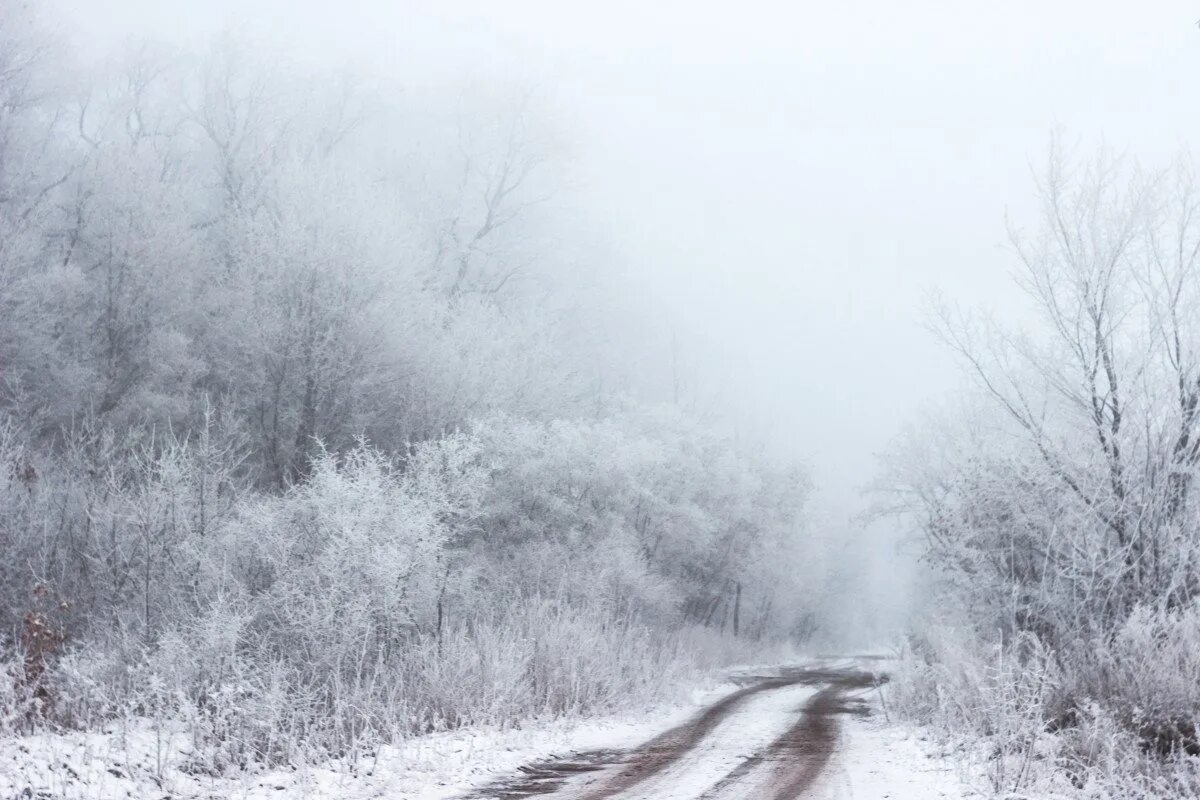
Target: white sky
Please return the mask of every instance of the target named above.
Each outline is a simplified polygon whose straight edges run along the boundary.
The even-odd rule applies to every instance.
[[[604,2],[311,0],[49,0],[75,19],[86,43],[142,34],[201,42],[224,28],[286,46],[303,58],[379,70],[403,84],[462,75],[484,75],[549,87],[572,117],[580,191],[595,220],[666,310],[664,323],[678,327],[686,361],[698,364],[705,386],[778,449],[809,461],[828,503],[856,509],[855,489],[872,478],[874,456],[925,401],[943,396],[958,383],[948,357],[921,326],[923,297],[934,288],[963,303],[1011,309],[1003,215],[1027,213],[1031,163],[1042,158],[1053,129],[1156,161],[1187,145],[1200,120],[1200,4],[1186,2],[883,0],[814,3],[608,0]]]

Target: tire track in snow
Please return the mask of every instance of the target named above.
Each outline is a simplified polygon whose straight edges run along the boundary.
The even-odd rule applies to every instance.
[[[568,760],[551,761],[524,768],[525,778],[491,786],[473,797],[503,800],[541,796],[580,800],[795,800],[811,787],[825,769],[838,744],[840,726],[837,715],[864,711],[849,693],[874,686],[874,675],[844,666],[783,670],[780,675],[749,678],[755,682],[723,698],[691,721],[667,732],[627,754],[602,753],[578,754]]]
[[[812,687],[799,683],[762,692],[744,703],[717,726],[697,745],[680,754],[654,776],[628,787],[602,786],[597,792],[583,795],[588,800],[607,800],[614,797],[623,800],[659,800],[666,797],[699,798],[719,784],[728,776],[772,747],[773,743],[786,735],[806,702],[815,693]]]

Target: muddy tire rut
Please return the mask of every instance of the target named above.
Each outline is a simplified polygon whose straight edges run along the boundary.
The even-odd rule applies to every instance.
[[[801,797],[818,780],[838,746],[841,714],[867,714],[864,696],[880,680],[874,673],[849,667],[788,668],[771,675],[739,676],[742,687],[700,712],[697,716],[630,751],[598,751],[578,753],[525,766],[518,776],[492,784],[469,796],[475,800],[515,800],[533,797],[561,798],[565,800],[677,799],[714,800],[791,800]],[[819,687],[796,711],[796,721],[768,744],[743,757],[712,784],[694,792],[668,782],[668,786],[656,786],[686,766],[686,760],[705,757],[703,746],[723,723],[744,710],[755,697],[797,686]]]

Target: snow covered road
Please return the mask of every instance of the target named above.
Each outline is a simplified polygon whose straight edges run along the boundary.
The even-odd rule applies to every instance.
[[[689,704],[631,715],[505,730],[463,729],[433,734],[378,748],[368,759],[216,776],[186,770],[189,738],[185,729],[128,724],[100,731],[42,731],[0,740],[0,798],[30,796],[77,800],[172,797],[187,800],[310,798],[314,800],[516,800],[541,796],[555,800],[905,800],[951,800],[968,796],[945,759],[930,758],[903,727],[886,723],[873,675],[887,665],[867,659],[824,659],[793,668],[734,676],[732,685],[697,692]]]
[[[478,800],[512,800],[534,796],[575,800],[791,800],[802,797],[817,800],[945,800],[964,797],[957,780],[944,766],[928,759],[916,745],[869,713],[878,695],[872,665],[852,659],[783,670],[774,675],[742,676],[743,688],[719,701],[689,721],[628,752],[581,753],[524,767],[521,778],[495,784],[472,796]]]

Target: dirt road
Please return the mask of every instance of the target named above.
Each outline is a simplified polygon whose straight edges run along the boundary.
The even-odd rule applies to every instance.
[[[476,800],[512,800],[535,797],[569,800],[788,800],[803,797],[817,783],[838,746],[842,715],[868,713],[864,699],[879,681],[867,661],[856,659],[737,678],[742,686],[689,721],[628,752],[589,752],[526,766],[519,777],[493,785],[473,795]]]

